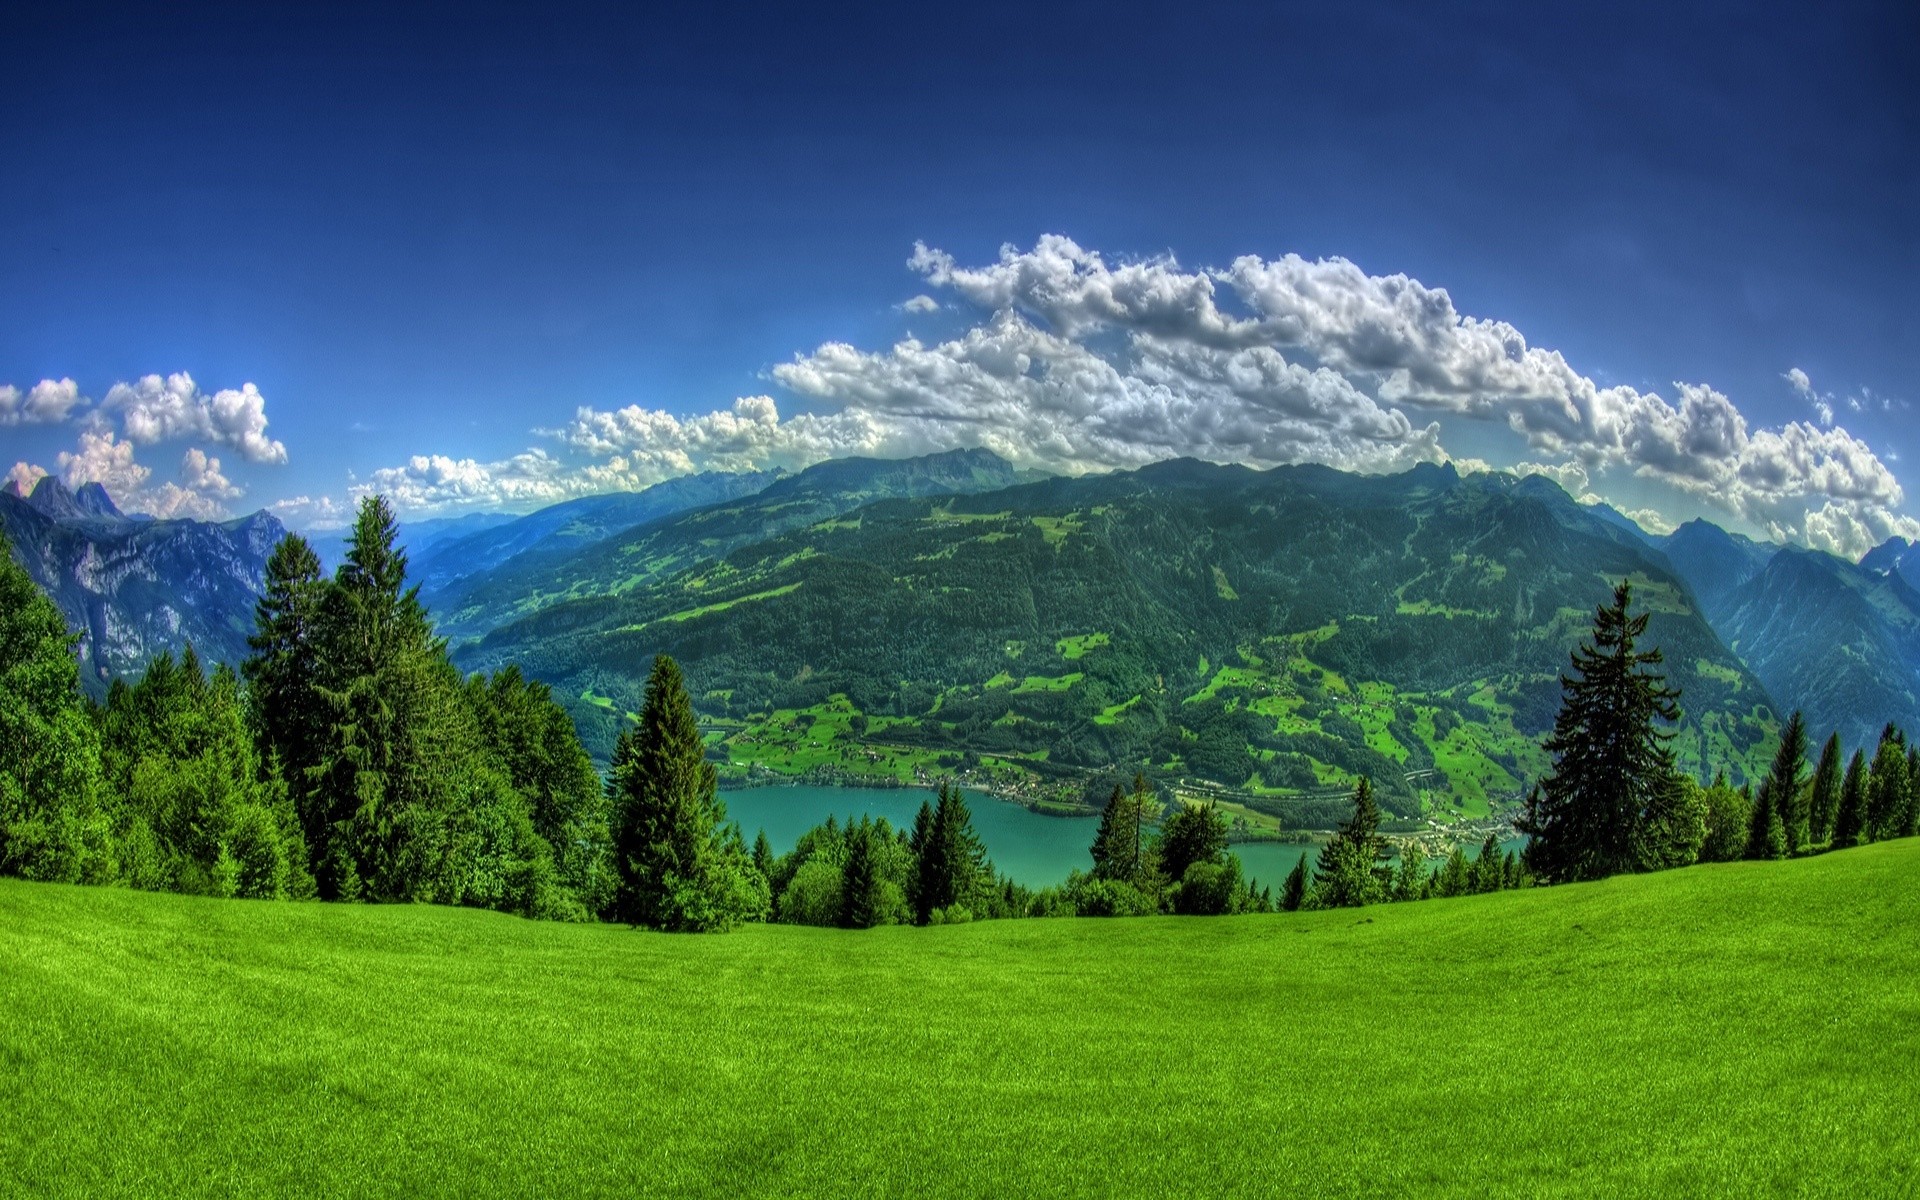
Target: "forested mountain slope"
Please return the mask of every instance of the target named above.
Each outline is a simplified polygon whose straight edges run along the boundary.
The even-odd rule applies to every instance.
[[[1838,731],[1847,746],[1871,751],[1888,721],[1912,728],[1920,713],[1920,596],[1900,571],[1900,542],[1889,542],[1857,565],[1821,552],[1758,543],[1699,520],[1656,542],[1694,593],[1711,625],[1784,706],[1802,709],[1812,730]]]
[[[1920,727],[1920,595],[1897,574],[1881,574],[1819,552],[1789,546],[1775,553],[1764,570],[1732,592],[1719,628],[1773,695],[1791,698],[1814,730],[1837,730],[1846,745],[1871,751],[1887,721],[1905,728]]]
[[[1559,704],[1558,676],[1615,581],[1632,578],[1687,710],[1678,746],[1692,768],[1725,766],[1742,778],[1773,724],[1766,691],[1702,620],[1685,585],[1643,540],[1587,511],[1550,482],[1424,466],[1399,476],[1370,478],[1309,465],[1262,472],[1184,460],[1111,475],[1049,479],[996,490],[851,504],[820,490],[806,506],[775,493],[808,479],[806,472],[740,505],[686,514],[580,555],[556,584],[575,593],[460,649],[468,669],[517,660],[572,701],[590,744],[603,753],[657,652],[680,659],[732,762],[779,761],[775,747],[828,750],[857,763],[864,744],[987,757],[1059,774],[1146,763],[1174,776],[1214,782],[1295,818],[1363,772],[1377,780],[1388,806],[1407,814],[1430,792],[1477,808],[1511,799],[1546,765],[1538,744]]]
[[[986,491],[1011,485],[1025,476],[990,451],[962,450],[903,460],[851,458],[829,461],[702,507],[680,506],[623,526],[624,531],[580,547],[555,546],[551,553],[536,549],[456,586],[427,596],[445,630],[456,635],[482,633],[520,616],[572,597],[623,591],[781,531],[804,527],[878,499]]]
[[[70,626],[81,632],[82,681],[97,693],[114,677],[138,674],[155,655],[193,645],[205,660],[238,664],[243,658],[268,554],[286,531],[278,520],[264,511],[232,521],[158,520],[122,515],[100,484],[88,484],[72,492],[54,477],[44,477],[26,498],[11,484],[0,490],[0,523],[17,559],[58,606]]]
[[[455,605],[460,581],[496,569],[514,559],[513,571],[531,574],[573,552],[616,533],[672,514],[752,495],[785,476],[778,470],[759,472],[706,472],[679,477],[640,491],[603,494],[562,502],[519,517],[504,518],[491,527],[435,544],[429,552],[413,556],[410,568],[429,603],[441,608]]]

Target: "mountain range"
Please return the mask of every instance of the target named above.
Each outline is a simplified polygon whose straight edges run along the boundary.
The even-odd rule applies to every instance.
[[[1892,541],[1856,564],[1807,550],[1761,544],[1698,520],[1658,538],[1603,506],[1581,506],[1549,480],[1424,466],[1396,476],[1358,476],[1311,465],[1260,471],[1184,460],[1080,479],[1036,476],[978,449],[905,460],[838,459],[798,473],[690,475],[638,493],[581,498],[518,517],[495,514],[401,526],[412,574],[464,667],[490,670],[512,660],[555,686],[598,755],[638,703],[652,655],[671,652],[685,666],[723,768],[913,775],[956,765],[1067,786],[1115,764],[1143,764],[1286,820],[1309,819],[1359,773],[1375,778],[1390,809],[1409,815],[1438,795],[1470,815],[1510,802],[1546,765],[1538,744],[1558,705],[1558,676],[1614,580],[1631,579],[1687,713],[1674,744],[1690,769],[1747,778],[1764,766],[1779,711],[1802,708],[1813,731],[1867,747],[1887,720],[1920,729],[1920,550]],[[269,514],[218,523],[124,517],[96,484],[72,492],[49,478],[27,495],[0,493],[0,520],[18,556],[83,633],[89,680],[98,685],[190,640],[210,659],[241,659],[265,557],[284,530]],[[330,562],[345,550],[338,534],[314,539]]]
[[[193,644],[206,659],[238,664],[244,657],[268,554],[286,532],[280,521],[265,511],[231,521],[163,520],[122,514],[102,486],[90,482],[73,491],[49,475],[24,496],[12,482],[0,489],[0,525],[17,558],[81,636],[82,679],[99,694],[113,678],[139,673],[154,655]]]

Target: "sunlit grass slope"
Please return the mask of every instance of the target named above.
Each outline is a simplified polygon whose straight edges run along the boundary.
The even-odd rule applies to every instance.
[[[1704,867],[1599,884],[1349,912],[1222,919],[1032,921],[854,933],[774,926],[702,938],[540,924],[477,911],[270,904],[0,882],[0,1194],[489,1195],[651,1194],[1092,1195],[1420,1193],[1537,1194],[1913,1193],[1920,1174],[1920,840],[1786,863]]]

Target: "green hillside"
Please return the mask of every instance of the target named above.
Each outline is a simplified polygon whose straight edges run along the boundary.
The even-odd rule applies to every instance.
[[[858,933],[763,925],[711,939],[559,925],[461,909],[271,904],[0,881],[0,1190],[10,1195],[1276,1194],[1912,1194],[1920,1144],[1911,1106],[1920,1084],[1920,842],[1909,840],[1786,863],[1728,865],[1426,904],[1247,918],[1023,921]]]
[[[1545,482],[1424,467],[1396,477],[1361,477],[1312,466],[1261,472],[1185,461],[1111,475],[838,507],[831,518],[782,528],[790,503],[774,492],[646,528],[628,545],[595,551],[609,569],[458,652],[468,669],[518,662],[567,697],[590,747],[604,755],[656,652],[684,663],[720,755],[737,770],[818,771],[901,777],[961,766],[1048,782],[1069,799],[1105,768],[1145,764],[1161,777],[1225,789],[1244,809],[1295,825],[1336,819],[1357,776],[1371,777],[1396,813],[1476,817],[1515,799],[1547,766],[1538,744],[1559,703],[1558,675],[1615,581],[1631,577],[1688,715],[1676,748],[1692,770],[1726,768],[1737,782],[1764,763],[1773,724],[1766,692],[1706,624],[1660,555]],[[761,529],[750,541],[703,538],[722,519],[730,530]]]

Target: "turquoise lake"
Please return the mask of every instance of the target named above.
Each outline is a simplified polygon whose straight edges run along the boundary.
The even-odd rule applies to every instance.
[[[865,815],[885,818],[897,828],[909,828],[921,803],[933,799],[933,792],[919,789],[881,789],[798,785],[754,788],[721,793],[731,820],[738,821],[749,844],[763,828],[777,854],[790,851],[800,835],[832,815],[842,822]],[[1063,883],[1070,871],[1091,869],[1090,849],[1098,818],[1042,816],[1018,805],[970,791],[965,794],[975,827],[997,868],[1021,884],[1036,887]],[[1276,890],[1307,846],[1269,842],[1232,845],[1231,850],[1240,857],[1246,875]]]

